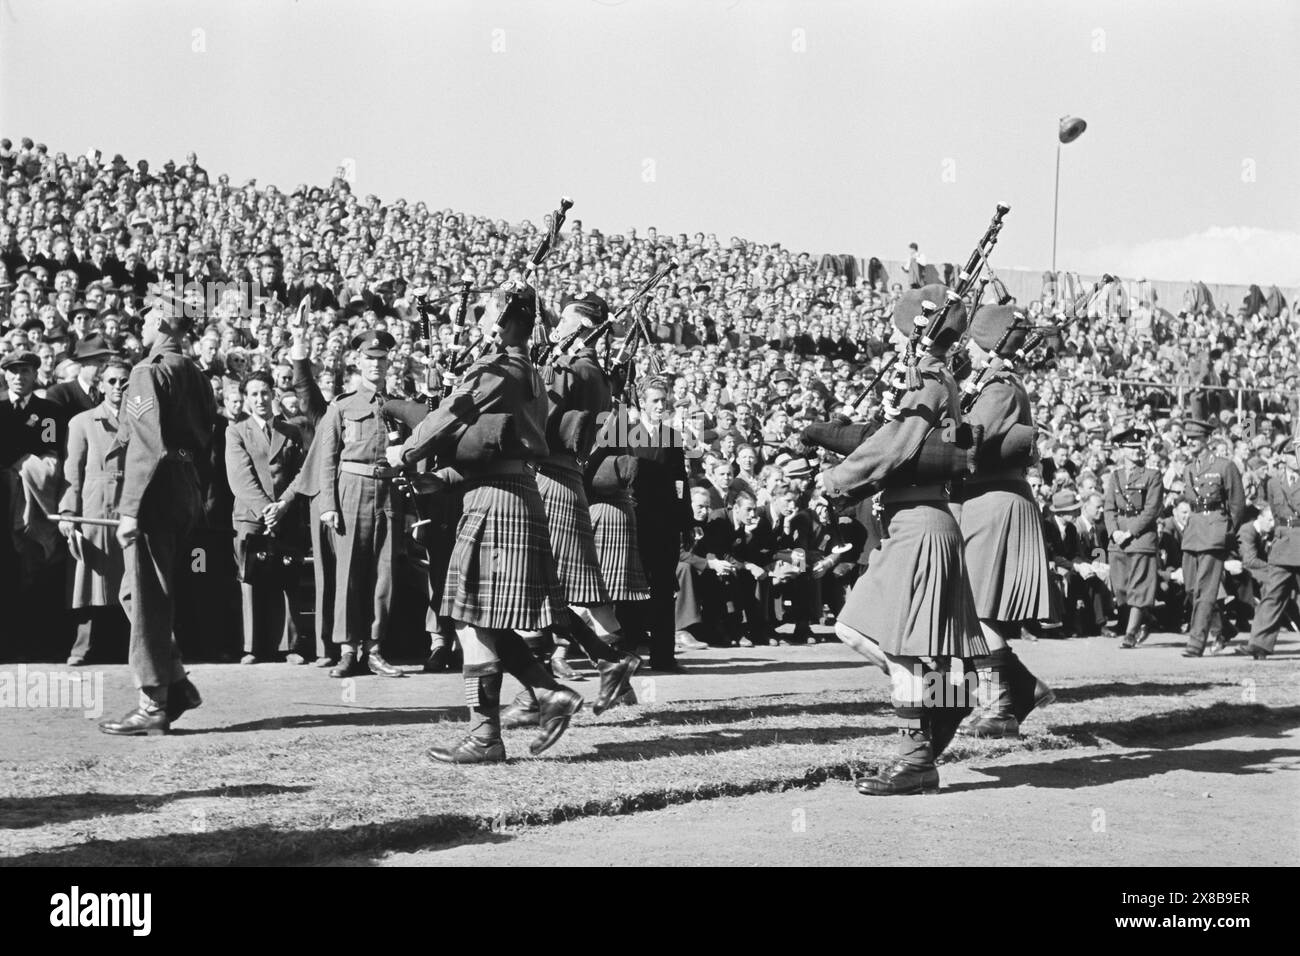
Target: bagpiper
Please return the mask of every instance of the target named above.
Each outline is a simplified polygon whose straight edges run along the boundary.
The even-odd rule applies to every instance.
[[[964,730],[977,737],[1014,737],[1030,711],[1055,699],[1050,689],[1029,671],[1007,643],[1026,622],[1052,619],[1047,558],[1041,516],[1025,475],[1032,456],[1023,454],[1012,437],[1015,430],[1033,430],[1030,400],[1018,376],[1005,366],[981,378],[983,386],[968,407],[967,422],[983,429],[983,447],[997,451],[979,456],[976,472],[964,480],[961,494],[960,521],[973,598],[988,650],[974,662],[979,678],[979,714]],[[982,372],[993,359],[1000,342],[1004,354],[1013,353],[1024,341],[1028,325],[1013,305],[985,305],[973,315],[967,346],[974,375]]]
[[[950,310],[931,347],[915,359],[919,383],[899,396],[899,414],[879,427],[840,463],[821,473],[827,494],[840,498],[883,486],[879,499],[888,536],[847,599],[837,621],[837,634],[866,657],[881,661],[892,682],[891,696],[900,725],[897,753],[891,764],[857,783],[858,790],[865,795],[893,795],[935,791],[940,781],[935,763],[968,710],[955,683],[952,664],[988,654],[971,596],[960,528],[949,510],[947,484],[917,477],[911,466],[931,432],[960,424],[961,409],[957,386],[943,359],[965,327],[965,310],[958,304]],[[943,288],[932,286],[904,294],[893,312],[895,346],[902,348],[925,301],[944,302]]]
[[[583,706],[582,696],[560,684],[537,660],[517,631],[538,631],[563,622],[565,596],[555,570],[546,514],[536,482],[536,462],[550,453],[545,433],[548,405],[545,387],[529,357],[528,346],[534,323],[535,289],[512,279],[494,291],[482,318],[482,334],[500,344],[499,351],[488,347],[446,399],[423,420],[404,444],[389,447],[388,460],[393,466],[412,467],[431,456],[448,436],[467,428],[485,413],[504,413],[513,420],[512,432],[495,460],[459,468],[464,499],[442,598],[441,612],[455,622],[464,655],[463,678],[472,722],[469,734],[456,745],[430,748],[427,755],[437,761],[462,764],[503,762],[506,756],[501,736],[500,699],[503,671],[511,674],[538,696],[539,732],[529,746],[534,756],[554,745]]]

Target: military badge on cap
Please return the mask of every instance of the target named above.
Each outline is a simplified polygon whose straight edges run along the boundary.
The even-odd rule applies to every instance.
[[[396,340],[388,333],[381,330],[372,330],[357,335],[350,341],[350,348],[368,356],[381,358],[387,356],[390,350],[396,346]]]

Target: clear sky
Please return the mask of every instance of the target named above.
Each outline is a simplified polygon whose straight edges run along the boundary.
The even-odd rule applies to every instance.
[[[805,250],[900,258],[912,239],[934,260],[964,260],[1000,200],[1012,205],[994,265],[1043,269],[1050,264],[1056,121],[1068,112],[1088,119],[1086,135],[1062,150],[1059,265],[1064,268],[1171,279],[1300,284],[1300,125],[1293,107],[1300,89],[1300,4],[1292,0],[908,0],[366,0],[0,0],[0,132],[13,139],[26,134],[71,154],[92,146],[159,163],[194,148],[207,170],[279,185],[326,182],[344,158],[355,163],[355,190],[518,220],[540,218],[564,192],[577,200],[570,217],[611,232],[631,226],[737,235]]]

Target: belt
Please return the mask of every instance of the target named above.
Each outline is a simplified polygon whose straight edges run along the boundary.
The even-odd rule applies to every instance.
[[[340,472],[375,479],[385,479],[395,477],[402,473],[402,469],[389,466],[385,464],[368,463],[353,461],[340,461]]]
[[[166,451],[161,460],[166,461],[178,461],[191,464],[195,463],[196,457],[189,449],[182,448],[180,449]]]
[[[1221,504],[1211,505],[1201,503],[1192,504],[1192,511],[1199,513],[1221,512],[1223,510]]]
[[[1117,513],[1119,517],[1134,517],[1142,513],[1137,510],[1118,510]]]
[[[1300,527],[1300,515],[1294,515],[1287,518],[1275,518],[1276,525],[1277,524],[1284,527],[1293,528]]]
[[[928,484],[915,486],[886,489],[881,496],[881,507],[886,507],[902,503],[935,502],[946,504],[949,499],[944,484]]]
[[[1016,482],[1027,483],[1026,470],[1022,468],[1004,468],[990,471],[978,471],[975,475],[966,477],[965,482],[968,486],[975,486],[994,483]]]
[[[464,466],[462,470],[467,479],[499,475],[514,475],[533,474],[535,470],[533,463],[519,459],[504,459],[496,461],[488,462],[481,465]]]

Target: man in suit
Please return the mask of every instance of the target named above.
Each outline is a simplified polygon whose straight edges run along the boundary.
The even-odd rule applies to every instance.
[[[93,334],[78,342],[72,358],[81,367],[75,379],[54,385],[47,389],[45,399],[62,408],[65,422],[80,413],[99,407],[102,401],[98,383],[104,363],[114,354],[101,335]]]
[[[177,303],[159,303],[147,313],[141,337],[150,355],[132,370],[117,441],[126,448],[117,540],[126,553],[122,598],[131,621],[129,662],[139,694],[138,705],[121,719],[100,723],[101,732],[122,736],[167,734],[173,721],[202,701],[186,674],[174,635],[175,582],[190,558],[185,546],[188,533],[200,517],[202,505],[197,463],[207,452],[216,416],[215,399],[210,385],[181,349],[191,322]]]
[[[1191,506],[1192,512],[1183,536],[1182,580],[1192,604],[1192,617],[1187,644],[1183,653],[1184,657],[1201,657],[1204,652],[1220,588],[1229,540],[1243,521],[1245,504],[1241,475],[1233,461],[1209,452],[1207,441],[1215,427],[1208,422],[1191,419],[1183,423],[1191,460],[1184,473],[1184,498]]]
[[[675,659],[675,600],[682,533],[690,525],[691,515],[686,485],[687,475],[683,436],[671,425],[673,409],[671,394],[665,378],[655,375],[642,380],[641,417],[629,445],[639,464],[633,486],[640,555],[650,587],[650,600],[622,604],[619,619],[634,615],[651,640],[650,670],[673,673],[682,669]]]
[[[1080,577],[1083,606],[1080,617],[1081,633],[1092,636],[1101,633],[1113,608],[1112,596],[1107,579],[1107,548],[1109,536],[1103,513],[1103,496],[1095,491],[1085,494],[1081,500],[1081,509],[1075,525],[1079,540],[1079,560],[1074,568]]]
[[[34,514],[25,486],[51,484],[57,480],[58,461],[64,444],[61,408],[35,394],[40,358],[35,352],[19,348],[0,361],[9,401],[0,403],[0,514],[7,524],[0,536],[0,589],[12,599],[5,602],[12,611],[11,627],[14,643],[1,657],[37,655],[39,636],[47,631],[48,622],[43,620],[47,608],[58,605],[63,584],[62,564],[52,563],[37,536],[42,516]]]
[[[60,501],[60,514],[105,519],[116,519],[118,502],[122,489],[124,449],[116,443],[119,415],[131,369],[124,359],[111,359],[106,363],[102,378],[106,397],[100,406],[74,416],[70,424],[64,474],[68,487]],[[129,625],[118,598],[124,570],[123,552],[109,527],[61,521],[59,527],[76,562],[68,603],[78,631],[67,662],[69,666],[82,666],[93,654],[108,662],[120,656],[115,647],[111,653],[106,645],[121,643],[123,652]]]
[[[293,483],[301,467],[305,452],[300,431],[272,414],[273,383],[265,372],[256,372],[245,379],[241,386],[247,418],[227,428],[225,454],[226,470],[234,496],[233,520],[236,532],[234,551],[241,579],[244,665],[270,659],[286,630],[290,636],[289,663],[302,664],[310,648],[304,647],[295,622],[304,616],[295,575],[279,561],[261,562],[254,555],[266,544],[282,543],[292,550],[298,545],[299,522],[291,509],[295,498]],[[268,536],[276,542],[263,542]]]
[[[1051,517],[1043,521],[1043,529],[1054,599],[1059,608],[1062,625],[1062,636],[1072,637],[1080,635],[1078,607],[1083,597],[1082,579],[1075,566],[1083,560],[1080,550],[1079,535],[1075,523],[1082,507],[1074,490],[1064,489],[1053,494],[1051,506]]]

